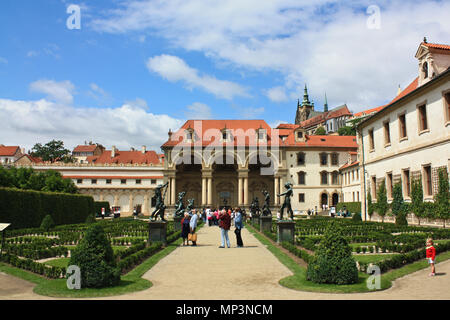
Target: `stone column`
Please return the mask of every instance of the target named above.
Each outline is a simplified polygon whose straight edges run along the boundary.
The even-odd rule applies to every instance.
[[[132,215],[133,211],[133,198],[134,198],[131,190],[130,192],[129,199],[129,211]]]
[[[248,177],[244,177],[243,179],[244,181],[244,205],[247,206],[249,205],[248,196]]]
[[[118,206],[119,204],[119,197],[118,193],[115,193],[114,196],[114,205],[112,206]]]
[[[279,194],[279,179],[276,175],[274,178],[274,204],[277,205],[279,204],[279,197],[276,195]]]
[[[173,177],[171,179],[171,205],[175,205],[176,201],[176,179],[177,178]]]
[[[104,201],[104,199],[103,192],[100,192],[99,197],[99,201]]]
[[[238,204],[240,207],[243,203],[242,198],[243,182],[243,179],[239,177],[238,180]]]
[[[207,204],[211,206],[212,204],[212,178],[208,178],[207,181]]]
[[[206,186],[207,188],[206,178],[202,178],[202,205],[203,207],[206,203],[206,199],[207,193]]]
[[[142,211],[143,214],[147,214],[150,213],[149,206],[149,195],[146,193],[144,196],[144,201]]]

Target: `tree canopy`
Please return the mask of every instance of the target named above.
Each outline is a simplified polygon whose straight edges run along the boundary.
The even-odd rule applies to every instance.
[[[68,162],[72,162],[72,158],[70,154],[70,150],[64,148],[64,143],[60,140],[53,140],[43,145],[40,142],[34,145],[31,151],[31,156],[36,157],[42,158],[43,161],[48,161],[52,162],[59,161]]]

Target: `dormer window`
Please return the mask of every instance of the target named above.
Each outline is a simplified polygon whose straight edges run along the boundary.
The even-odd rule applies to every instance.
[[[266,130],[261,128],[259,129],[258,129],[256,133],[257,133],[257,138],[259,141],[263,141],[266,140]]]
[[[221,130],[222,132],[222,141],[227,142],[227,141],[231,141],[232,137],[231,136],[231,132],[227,129],[225,128]]]
[[[424,61],[422,69],[423,73],[423,77],[424,79],[428,78],[428,64],[429,63],[425,62]]]
[[[185,132],[185,136],[187,141],[193,141],[194,139],[193,140],[194,136],[194,130],[191,128],[187,129]]]
[[[294,133],[295,140],[298,142],[303,142],[305,139],[306,132],[302,129],[297,129]]]
[[[298,139],[302,139],[303,137],[303,132],[302,131],[298,131],[297,133],[297,137]]]

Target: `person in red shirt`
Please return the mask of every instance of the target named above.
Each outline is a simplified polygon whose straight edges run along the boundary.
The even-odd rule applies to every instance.
[[[430,237],[428,240],[427,238],[426,249],[426,257],[428,261],[431,266],[431,273],[428,275],[431,276],[435,276],[435,259],[436,251],[433,245],[433,241]]]
[[[231,222],[231,218],[229,214],[227,212],[225,208],[223,208],[219,216],[219,225],[221,233],[221,246],[218,247],[220,248],[224,248],[225,246],[225,242],[226,240],[227,247],[230,248],[231,246],[230,241],[228,235],[228,231],[230,230]]]

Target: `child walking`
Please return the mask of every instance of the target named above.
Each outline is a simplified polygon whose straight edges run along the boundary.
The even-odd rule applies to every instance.
[[[428,262],[431,266],[431,273],[428,275],[431,276],[435,276],[435,257],[436,251],[433,245],[433,240],[430,238],[428,238],[426,244],[426,257],[428,261]]]

